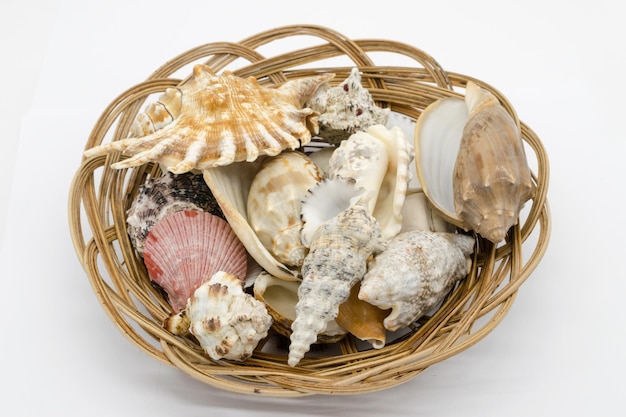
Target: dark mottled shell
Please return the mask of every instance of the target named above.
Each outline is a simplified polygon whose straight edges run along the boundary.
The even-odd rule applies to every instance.
[[[154,225],[167,214],[182,210],[192,210],[208,212],[224,219],[223,214],[211,191],[205,182],[201,174],[194,174],[190,172],[181,174],[175,174],[168,172],[161,177],[150,178],[140,187],[139,192],[127,213],[128,232],[131,242],[139,254],[143,256],[144,246],[146,237]]]

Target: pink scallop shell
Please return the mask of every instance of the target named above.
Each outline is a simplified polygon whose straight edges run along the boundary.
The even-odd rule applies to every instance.
[[[164,289],[168,294],[170,303],[175,313],[184,309],[189,298],[202,283],[220,270],[236,276],[243,280],[247,272],[247,254],[245,248],[226,221],[210,213],[191,210],[183,210],[166,215],[156,223],[146,238],[144,252],[144,261],[150,278]]]

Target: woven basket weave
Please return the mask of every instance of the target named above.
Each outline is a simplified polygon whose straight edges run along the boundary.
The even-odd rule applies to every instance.
[[[187,51],[164,64],[145,81],[127,90],[115,99],[96,122],[84,148],[127,137],[131,123],[150,97],[182,82],[175,74],[189,75],[192,64],[205,63],[216,72],[228,69],[241,76],[255,76],[262,83],[281,83],[293,77],[333,71],[336,83],[346,78],[355,65],[361,71],[363,82],[379,105],[417,120],[425,107],[439,98],[459,95],[469,80],[473,81],[497,96],[519,125],[530,161],[536,161],[533,170],[538,192],[524,210],[519,225],[512,228],[505,243],[497,247],[480,238],[471,273],[453,289],[441,307],[431,316],[421,319],[402,337],[390,342],[383,349],[364,349],[350,336],[310,357],[306,356],[296,368],[287,366],[287,349],[259,349],[246,362],[214,361],[208,358],[194,340],[175,336],[163,329],[161,323],[172,312],[162,294],[151,285],[141,258],[134,251],[126,231],[126,212],[138,190],[148,176],[161,176],[158,165],[148,164],[134,169],[114,170],[109,166],[121,158],[115,154],[83,160],[71,185],[69,204],[69,223],[76,251],[97,296],[110,318],[124,335],[149,355],[209,385],[233,392],[281,397],[290,397],[314,394],[358,394],[386,389],[411,379],[427,368],[466,349],[481,340],[501,321],[511,307],[518,289],[539,263],[546,249],[550,232],[550,216],[546,198],[549,172],[547,156],[541,142],[531,129],[519,120],[511,104],[497,90],[480,80],[444,71],[434,59],[420,50],[406,44],[384,40],[352,40],[330,29],[317,26],[289,26],[266,31],[237,43],[209,43]],[[258,51],[273,45],[289,44],[315,40],[312,46],[266,57]],[[388,56],[392,54],[410,63],[405,66],[376,65],[371,56]]]

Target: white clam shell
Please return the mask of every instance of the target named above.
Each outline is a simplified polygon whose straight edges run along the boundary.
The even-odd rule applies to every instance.
[[[301,218],[302,201],[308,190],[322,180],[322,173],[308,156],[298,151],[286,151],[273,158],[267,159],[255,176],[250,187],[247,203],[248,220],[251,227],[255,232],[261,242],[279,262],[289,266],[300,266],[307,251],[306,247],[301,243],[300,232],[303,224]]]

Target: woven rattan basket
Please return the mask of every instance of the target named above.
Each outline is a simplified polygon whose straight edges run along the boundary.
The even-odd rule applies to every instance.
[[[121,158],[116,154],[83,160],[75,175],[69,195],[69,224],[76,251],[98,299],[113,322],[125,336],[147,354],[211,386],[233,392],[281,397],[291,397],[315,394],[358,394],[386,389],[410,380],[427,368],[474,345],[498,325],[510,308],[519,288],[539,263],[546,249],[550,232],[550,217],[546,198],[549,172],[547,156],[540,141],[531,129],[519,120],[511,104],[496,90],[484,82],[462,75],[444,71],[434,59],[420,50],[406,44],[384,40],[353,40],[325,27],[298,25],[269,30],[237,43],[217,42],[196,47],[167,62],[147,79],[119,95],[100,116],[84,148],[127,137],[131,123],[150,97],[184,81],[193,64],[206,63],[216,72],[228,69],[241,76],[255,76],[262,83],[281,83],[293,77],[322,72],[337,73],[333,83],[345,79],[355,65],[362,73],[362,81],[378,104],[416,120],[426,106],[439,98],[461,94],[470,79],[495,94],[519,124],[537,185],[536,195],[525,207],[518,226],[512,228],[503,244],[496,246],[480,238],[471,273],[454,288],[438,311],[415,323],[408,332],[380,349],[363,348],[350,336],[310,357],[305,357],[297,367],[289,367],[286,360],[287,352],[278,342],[274,349],[259,349],[246,362],[212,361],[194,340],[175,336],[164,329],[161,322],[172,312],[163,295],[150,282],[141,258],[133,250],[126,231],[126,211],[146,177],[162,175],[158,167],[151,163],[132,169],[113,170],[109,166]],[[373,57],[391,57],[406,64],[390,66],[375,63]],[[282,53],[272,52],[286,46],[299,45],[297,49]]]

